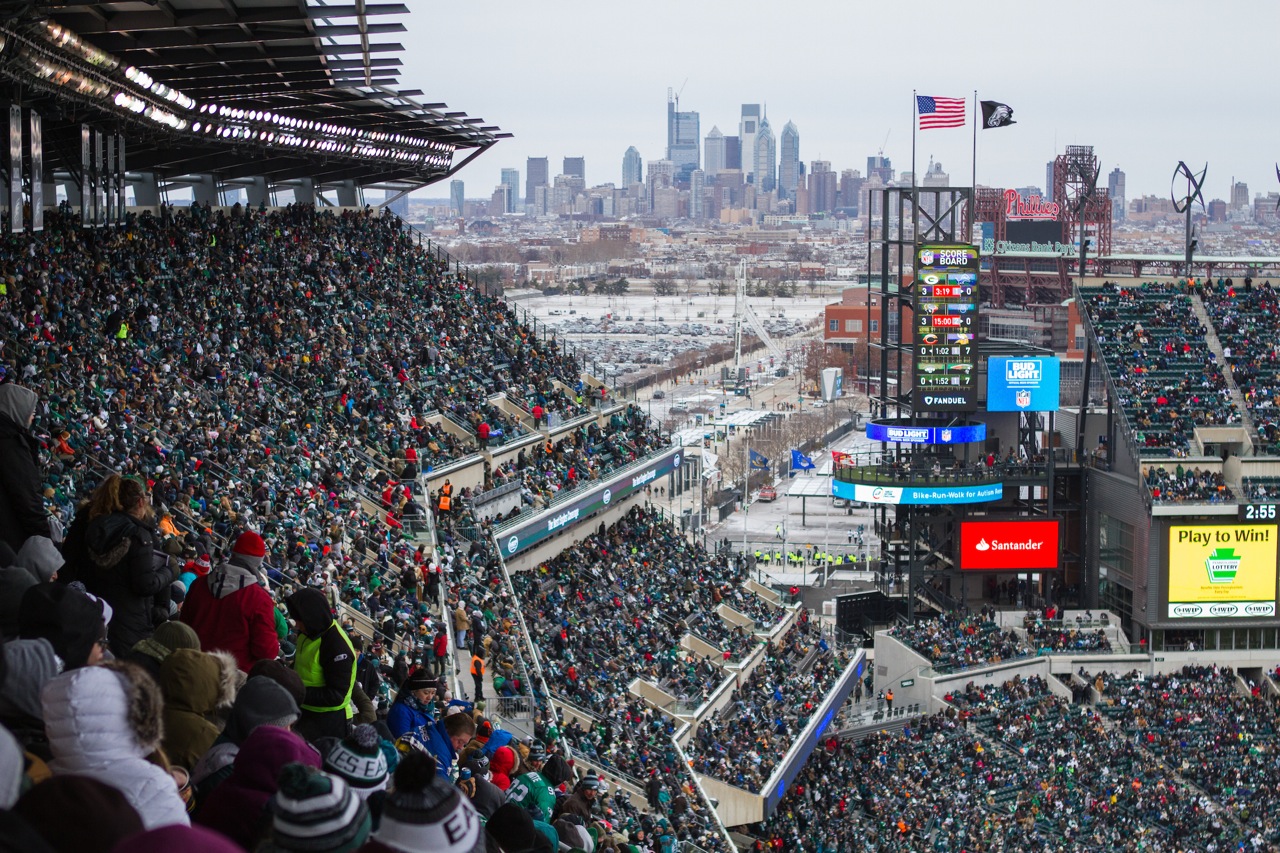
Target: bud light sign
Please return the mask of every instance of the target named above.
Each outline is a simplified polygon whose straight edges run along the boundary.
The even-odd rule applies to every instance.
[[[987,411],[1033,411],[1037,412],[1054,411],[1059,407],[1059,381],[1060,373],[1058,359],[1053,357],[991,357],[988,362],[987,383]]]

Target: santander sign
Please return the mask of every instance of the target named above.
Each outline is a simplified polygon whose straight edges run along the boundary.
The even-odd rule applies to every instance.
[[[1055,520],[1009,520],[1005,521],[968,521],[962,523],[960,535],[960,566],[962,570],[1038,570],[1059,568],[1059,522]]]
[[[1060,205],[1054,202],[1046,202],[1039,195],[1024,199],[1016,189],[1006,189],[1003,194],[1006,205],[1006,218],[1013,219],[1037,219],[1056,220],[1060,212]]]

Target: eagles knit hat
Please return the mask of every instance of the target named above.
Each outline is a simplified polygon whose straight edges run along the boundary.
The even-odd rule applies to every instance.
[[[376,791],[386,789],[388,770],[386,758],[380,747],[380,739],[375,727],[367,723],[355,727],[351,733],[328,751],[324,761],[324,770],[343,779],[362,800]]]
[[[403,758],[394,775],[394,788],[385,799],[380,826],[374,836],[377,841],[393,850],[408,853],[427,851],[434,853],[470,853],[484,848],[479,815],[469,801],[461,795],[458,789],[437,775],[435,759],[415,752]]]
[[[298,763],[291,763],[282,768],[277,792],[272,796],[269,806],[273,816],[271,841],[259,849],[268,853],[300,852],[351,853],[361,847],[368,838],[371,828],[371,818],[366,804],[353,793],[342,779]]]

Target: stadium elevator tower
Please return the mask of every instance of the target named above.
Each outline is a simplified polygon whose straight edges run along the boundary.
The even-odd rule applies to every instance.
[[[1052,352],[1019,341],[991,340],[978,329],[974,342],[972,406],[939,410],[925,402],[936,399],[916,390],[913,363],[916,357],[917,252],[922,245],[974,245],[974,191],[968,187],[890,187],[881,191],[880,215],[869,220],[868,247],[869,288],[880,293],[880,335],[868,337],[868,347],[878,350],[880,383],[872,399],[872,420],[877,436],[902,435],[904,429],[930,438],[911,442],[876,440],[867,458],[850,460],[832,475],[853,484],[870,507],[881,546],[881,587],[886,594],[906,597],[906,616],[912,621],[918,608],[952,609],[979,597],[991,572],[961,571],[960,532],[964,520],[1033,520],[1078,513],[1081,492],[1079,468],[1047,446],[1054,431],[1054,412],[988,413],[978,395],[990,356],[1053,356]],[[1026,571],[1019,576],[1028,580],[1025,605],[1052,600],[1058,573],[1040,572],[1037,584]],[[957,497],[909,502],[940,491]],[[1060,569],[1079,558],[1063,552]],[[978,311],[989,300],[978,292]],[[989,454],[1001,464],[986,465]],[[1069,532],[1062,541],[1075,543]]]

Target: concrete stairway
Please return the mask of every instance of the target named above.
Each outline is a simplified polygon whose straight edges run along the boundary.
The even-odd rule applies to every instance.
[[[1207,329],[1206,342],[1219,360],[1232,400],[1241,413],[1243,423],[1250,438],[1255,454],[1260,444],[1260,438],[1255,424],[1247,407],[1245,399],[1233,377],[1231,369],[1224,354],[1224,349],[1217,335],[1211,319],[1200,297],[1193,294],[1191,300],[1194,313],[1201,323]]]

